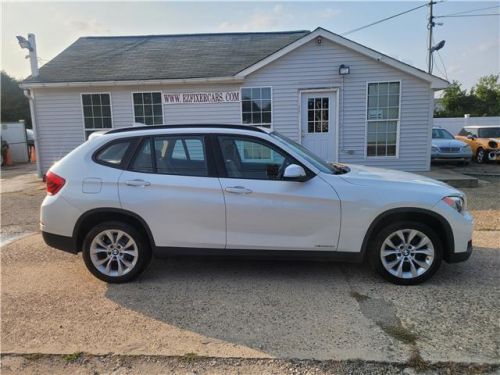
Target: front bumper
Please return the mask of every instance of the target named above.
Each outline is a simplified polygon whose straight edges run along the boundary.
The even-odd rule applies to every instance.
[[[431,159],[434,160],[459,160],[470,161],[472,158],[472,153],[458,152],[434,152],[432,153],[431,154]]]
[[[465,252],[448,254],[448,256],[444,259],[449,263],[454,263],[463,262],[469,259],[473,251],[472,240],[469,240],[467,244],[467,249]]]
[[[500,149],[489,149],[484,152],[486,152],[486,156],[489,161],[500,161]]]

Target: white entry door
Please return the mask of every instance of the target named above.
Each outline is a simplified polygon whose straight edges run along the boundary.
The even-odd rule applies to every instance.
[[[319,91],[317,92],[303,92],[301,95],[301,128],[302,144],[310,150],[322,158],[328,161],[336,161],[335,128],[335,93],[332,91],[325,92]]]

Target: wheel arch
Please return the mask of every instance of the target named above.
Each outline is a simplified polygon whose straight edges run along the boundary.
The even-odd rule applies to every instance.
[[[98,208],[87,211],[80,216],[75,225],[73,232],[73,237],[76,243],[77,251],[78,252],[82,251],[82,246],[85,236],[93,226],[106,221],[121,221],[130,224],[143,235],[145,240],[147,240],[152,251],[155,246],[154,238],[148,224],[146,222],[142,217],[130,211],[124,209],[108,207],[110,208]]]
[[[361,251],[363,260],[365,259],[367,254],[369,241],[381,228],[390,223],[397,221],[409,220],[421,222],[428,225],[435,230],[443,245],[443,258],[448,261],[449,255],[454,253],[454,239],[453,232],[449,223],[444,217],[433,211],[425,209],[408,207],[409,208],[398,208],[388,210],[378,215],[373,221],[369,227],[363,239]]]

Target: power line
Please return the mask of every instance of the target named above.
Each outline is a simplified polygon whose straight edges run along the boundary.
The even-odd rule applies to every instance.
[[[427,3],[416,7],[396,14],[379,20],[366,25],[349,31],[342,34],[340,35],[347,35],[367,28],[381,23],[394,18],[410,12],[414,11],[423,7],[427,6],[428,4]]]
[[[475,12],[478,11],[493,9],[499,8],[500,6],[500,5],[496,5],[498,6],[494,6],[482,8],[473,9],[460,12],[454,13],[445,16],[451,16],[458,15]],[[441,16],[436,16],[439,17]]]
[[[472,17],[491,16],[500,16],[500,13],[492,13],[488,14],[479,14],[461,15],[451,15],[435,16],[435,18],[451,18],[468,17]]]

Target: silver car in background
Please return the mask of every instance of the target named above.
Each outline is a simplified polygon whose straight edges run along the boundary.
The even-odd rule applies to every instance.
[[[437,127],[432,128],[432,141],[431,160],[434,161],[442,160],[451,161],[459,161],[468,164],[472,158],[472,152],[471,147],[464,142],[455,139],[453,135],[445,129]]]

